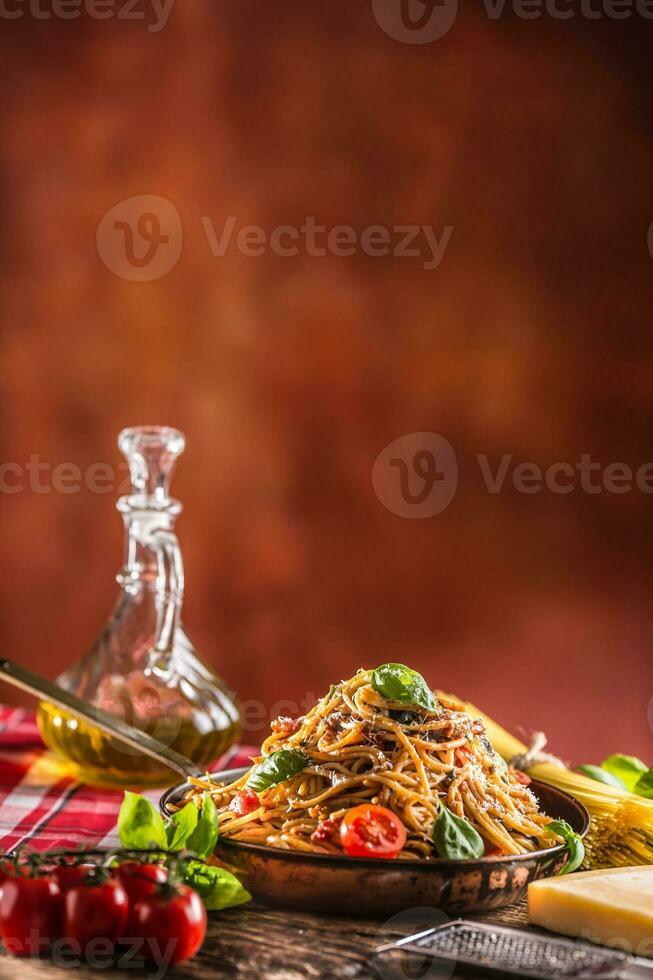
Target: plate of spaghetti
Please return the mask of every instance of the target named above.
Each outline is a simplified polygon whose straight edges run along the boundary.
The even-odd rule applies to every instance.
[[[202,808],[208,796],[218,810],[220,835],[215,856],[238,874],[256,898],[292,907],[363,914],[383,914],[420,905],[431,905],[455,914],[500,907],[520,899],[530,881],[576,868],[582,860],[582,838],[590,823],[585,809],[567,793],[532,781],[507,765],[493,749],[481,720],[469,714],[464,703],[430,687],[419,673],[401,664],[384,664],[372,670],[360,669],[354,676],[335,685],[304,717],[277,719],[251,768],[214,773],[170,789],[160,801],[166,815],[190,803]]]

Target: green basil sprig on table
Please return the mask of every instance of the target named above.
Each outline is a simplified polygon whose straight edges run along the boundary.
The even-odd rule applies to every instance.
[[[209,792],[203,795],[201,810],[191,801],[164,821],[160,813],[146,797],[126,791],[119,815],[118,828],[122,848],[144,849],[151,848],[160,849],[163,855],[186,850],[197,857],[183,861],[182,874],[184,882],[199,893],[207,909],[224,909],[250,901],[251,897],[235,876],[223,868],[205,864],[203,860],[212,854],[218,838],[218,813]]]
[[[614,754],[603,761],[601,768],[618,778],[624,785],[628,791],[635,792],[635,787],[640,780],[648,771],[648,767],[639,759],[635,757],[621,754]]]
[[[649,769],[642,775],[636,784],[633,792],[638,795],[644,798],[653,800],[653,769]]]
[[[261,761],[251,773],[246,784],[248,788],[258,793],[262,792],[296,775],[311,763],[311,759],[305,752],[295,749],[280,749]]]
[[[563,867],[560,874],[567,874],[577,870],[582,865],[585,855],[585,850],[583,842],[579,835],[572,828],[565,820],[556,820],[546,825],[545,832],[557,835],[563,839],[569,851],[569,858],[567,862]]]
[[[576,771],[594,780],[617,789],[627,790],[627,787],[620,777],[601,767],[589,764],[576,767]]]
[[[466,820],[457,816],[441,802],[438,815],[434,825],[432,836],[437,854],[442,858],[453,860],[460,860],[477,859],[483,856],[485,852],[485,846],[482,838],[471,824]]]
[[[622,790],[628,791],[647,799],[653,799],[653,768],[648,768],[645,763],[636,757],[622,754],[614,754],[607,758],[599,767],[591,765],[579,766],[576,770],[591,778]]]
[[[439,710],[436,699],[421,674],[402,664],[389,663],[380,666],[373,670],[371,676],[371,686],[379,694],[388,700],[403,704],[416,705],[433,714],[437,714]]]

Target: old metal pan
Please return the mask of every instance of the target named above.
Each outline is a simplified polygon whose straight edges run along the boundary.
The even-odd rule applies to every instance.
[[[522,898],[530,881],[558,874],[567,860],[567,848],[562,845],[524,855],[463,861],[433,860],[400,860],[390,861],[327,855],[315,855],[223,839],[218,842],[216,856],[237,875],[256,899],[269,904],[308,911],[356,915],[385,916],[410,908],[429,906],[455,916],[495,909],[511,904]],[[545,812],[554,818],[566,820],[578,834],[585,835],[589,827],[589,816],[583,805],[561,790],[533,781],[531,787]],[[183,783],[165,792],[160,802],[161,811],[168,816],[191,788],[190,783]],[[217,782],[228,783],[240,778],[247,770],[238,769],[211,774]]]

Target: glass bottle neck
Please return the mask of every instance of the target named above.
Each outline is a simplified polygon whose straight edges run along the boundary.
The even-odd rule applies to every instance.
[[[183,596],[183,566],[176,537],[173,531],[176,514],[170,511],[134,510],[124,498],[117,505],[122,513],[125,527],[124,565],[117,577],[119,584],[129,593],[134,594],[142,589],[148,589],[160,595],[175,597],[180,601]]]

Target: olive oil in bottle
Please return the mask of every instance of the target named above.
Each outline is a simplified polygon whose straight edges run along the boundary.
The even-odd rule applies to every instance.
[[[125,524],[125,562],[118,576],[120,591],[114,611],[90,652],[56,679],[58,684],[95,706],[117,716],[203,766],[221,755],[236,739],[239,727],[238,708],[223,683],[199,658],[184,631],[180,618],[183,595],[183,563],[173,526],[182,506],[167,493],[176,460],[185,447],[184,436],[175,429],[157,427],[124,429],[119,438],[119,446],[129,462],[133,491],[117,503]],[[131,787],[164,785],[173,779],[170,770],[51,704],[41,703],[36,716],[46,745],[63,758],[79,779],[93,784]]]

